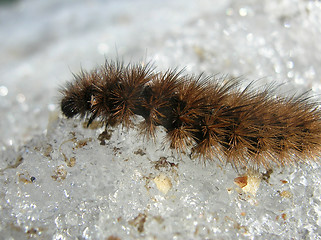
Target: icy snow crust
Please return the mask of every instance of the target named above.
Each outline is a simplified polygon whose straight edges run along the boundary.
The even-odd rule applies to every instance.
[[[137,129],[125,130],[120,127],[109,129],[107,133],[103,133],[101,128],[95,130],[87,129],[78,121],[56,119],[53,123],[52,130],[45,136],[35,138],[20,150],[15,157],[16,162],[12,162],[0,175],[3,184],[1,202],[2,208],[1,235],[7,237],[11,236],[17,239],[22,239],[28,236],[58,239],[107,239],[112,236],[121,239],[135,238],[140,239],[166,239],[175,238],[180,239],[231,238],[247,239],[259,235],[275,239],[281,237],[286,239],[295,236],[315,238],[318,234],[318,217],[320,189],[317,185],[321,180],[318,176],[319,168],[305,166],[297,168],[281,169],[265,174],[256,195],[242,191],[233,181],[237,174],[229,165],[225,166],[216,162],[209,163],[205,166],[183,154],[179,155],[172,152],[160,141],[154,143],[146,141],[138,135]],[[156,183],[159,176],[171,183],[169,189],[166,193]],[[164,137],[165,133],[161,129],[158,135]]]

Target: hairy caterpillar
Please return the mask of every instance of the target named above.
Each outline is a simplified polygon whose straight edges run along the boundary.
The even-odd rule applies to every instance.
[[[60,90],[62,94],[61,109],[64,115],[69,118],[78,116],[89,118],[88,127],[96,117],[105,123],[112,122],[118,124],[122,123],[126,127],[131,127],[131,119],[137,115],[143,116],[144,120],[141,125],[142,131],[148,136],[154,138],[157,125],[166,128],[167,138],[171,147],[179,151],[183,151],[190,147],[193,154],[207,160],[216,158],[231,163],[235,168],[246,167],[263,167],[268,168],[274,165],[282,166],[299,162],[306,162],[317,158],[321,150],[321,113],[316,102],[314,102],[305,94],[295,97],[276,97],[273,92],[274,88],[270,86],[262,90],[251,89],[251,84],[241,91],[238,79],[214,79],[209,77],[186,75],[176,70],[169,70],[163,73],[157,71],[149,64],[145,65],[133,64],[124,65],[121,61],[111,62],[107,61],[104,65],[90,72],[83,71],[79,74],[74,74],[74,80],[67,83],[65,87]]]

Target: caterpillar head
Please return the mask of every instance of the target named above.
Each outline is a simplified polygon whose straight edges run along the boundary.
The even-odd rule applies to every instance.
[[[76,85],[69,85],[67,88],[62,91],[63,97],[60,105],[62,113],[68,118],[71,118],[76,116],[79,115],[83,117],[91,111],[93,100],[93,92],[91,88],[90,87],[82,88]]]

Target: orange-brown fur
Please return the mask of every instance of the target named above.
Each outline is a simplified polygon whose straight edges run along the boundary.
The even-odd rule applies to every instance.
[[[316,159],[321,150],[321,113],[317,104],[304,94],[298,97],[275,97],[273,89],[268,87],[260,91],[253,89],[251,84],[241,92],[238,79],[216,79],[184,74],[175,70],[169,70],[164,73],[155,71],[149,64],[145,66],[130,64],[125,66],[122,62],[106,62],[105,65],[90,72],[83,71],[78,75],[61,90],[62,95],[61,106],[62,112],[69,118],[76,116],[89,117],[89,125],[96,117],[105,122],[112,121],[127,127],[131,127],[131,119],[137,115],[141,115],[145,119],[141,125],[142,132],[149,137],[154,138],[157,126],[163,126],[166,130],[168,139],[171,147],[181,152],[190,147],[194,154],[206,160],[217,158],[230,163],[237,168],[242,167],[263,167],[268,168],[274,165],[282,166],[299,162],[305,162]]]

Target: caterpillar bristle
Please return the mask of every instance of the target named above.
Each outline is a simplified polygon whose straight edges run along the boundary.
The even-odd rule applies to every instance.
[[[138,65],[132,65],[128,64],[127,66],[120,62],[106,62],[105,64],[100,70],[97,78],[101,80],[94,84],[95,90],[95,94],[92,95],[93,99],[91,102],[91,117],[88,124],[90,124],[98,115],[106,122],[111,121],[117,123],[122,123],[124,127],[129,127],[131,124],[131,118],[135,116],[135,110],[140,103],[141,95],[145,84],[150,81],[153,75],[152,71],[152,67],[148,64],[144,66]]]
[[[175,70],[170,70],[162,74],[160,73],[156,75],[151,82],[146,85],[142,94],[142,100],[141,105],[138,109],[137,113],[145,118],[145,120],[141,126],[141,131],[149,138],[155,139],[155,135],[156,127],[160,125],[165,126],[167,120],[166,118],[171,110],[171,100],[175,94],[175,92],[180,81],[179,82],[180,73]]]
[[[156,72],[151,64],[142,65],[136,64],[125,65],[119,61],[106,61],[105,65],[90,72],[82,71],[74,76],[74,80],[60,90],[62,94],[61,109],[64,115],[69,118],[76,117],[87,118],[89,126],[96,117],[105,124],[112,122],[128,127],[132,127],[132,118],[138,115],[142,116],[144,120],[140,125],[140,132],[150,139],[156,139],[156,129],[160,126],[164,127],[167,133],[166,139],[170,147],[182,153],[191,148],[191,153],[204,161],[212,160],[217,158],[221,161],[229,163],[237,169],[245,167],[253,168],[291,165],[301,162],[317,161],[321,151],[321,112],[317,103],[313,101],[308,93],[286,97],[276,95],[278,85],[270,84],[261,90],[254,88],[254,82],[248,85],[242,90],[239,78],[229,79],[225,77],[220,79],[191,75],[184,75],[182,71],[170,70],[163,72]]]
[[[111,118],[116,119],[118,123],[123,123],[124,126],[129,127],[131,123],[131,119],[134,115],[135,109],[140,105],[141,101],[141,95],[144,89],[145,84],[150,81],[151,77],[151,70],[148,66],[128,65],[124,70],[122,76],[118,77],[116,83],[111,91],[110,101],[113,103],[113,107],[111,111]]]

